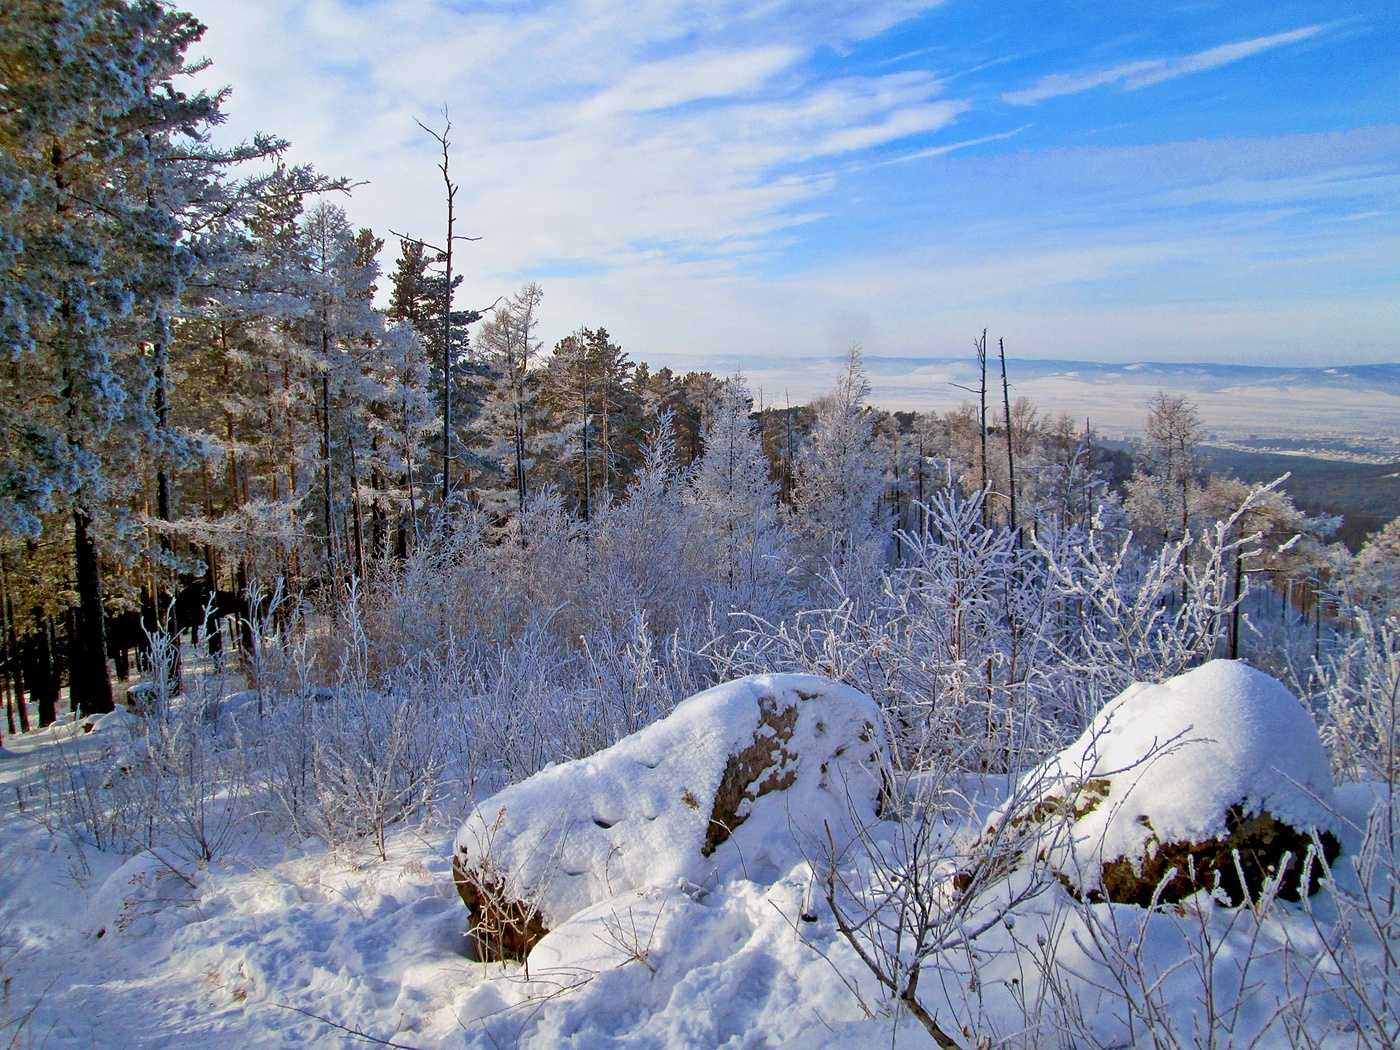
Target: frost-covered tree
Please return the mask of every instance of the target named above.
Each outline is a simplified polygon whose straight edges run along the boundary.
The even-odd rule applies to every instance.
[[[425,502],[424,468],[429,452],[428,437],[441,426],[428,385],[429,366],[423,342],[412,326],[401,322],[390,325],[378,345],[373,364],[377,411],[370,424],[373,434],[376,477],[375,493],[376,521],[393,515],[395,550],[405,554],[411,540],[416,546],[419,511]],[[376,536],[377,546],[389,539]]]
[[[1107,504],[1117,507],[1117,496],[1111,492],[1100,468],[1091,433],[1078,431],[1069,416],[1062,416],[1041,427],[1036,449],[1021,456],[1030,468],[1021,476],[1026,479],[1024,507],[1032,529],[1062,532],[1070,529],[1089,530],[1096,515],[1101,513]]]
[[[225,154],[206,149],[204,132],[220,120],[223,96],[179,91],[176,79],[189,71],[183,55],[204,31],[195,19],[150,1],[50,0],[0,8],[0,146],[0,252],[7,256],[0,280],[0,335],[12,364],[0,393],[0,420],[5,448],[0,500],[0,528],[33,536],[44,526],[43,515],[62,514],[70,524],[78,608],[69,642],[70,687],[74,705],[87,712],[110,709],[98,535],[114,536],[108,511],[134,476],[137,453],[156,447],[161,516],[168,518],[165,348],[169,340],[169,310],[195,265],[189,213],[224,164],[277,150],[268,140]]]
[[[876,505],[883,487],[883,466],[873,440],[872,423],[865,404],[871,390],[858,345],[850,347],[834,389],[813,403],[814,422],[810,440],[800,455],[789,524],[806,566],[815,573],[828,564],[839,567],[876,566],[884,555],[884,529],[876,525]]]
[[[382,335],[382,317],[372,310],[373,283],[378,270],[374,255],[352,229],[343,208],[319,200],[304,218],[303,229],[309,261],[306,312],[299,330],[315,361],[319,399],[321,504],[327,565],[334,576],[351,564],[357,572],[363,565],[363,534],[357,500],[346,501],[344,488],[335,483],[336,474],[347,478],[352,492],[358,484],[358,455],[363,455],[368,444],[363,433],[365,403],[371,396],[360,361],[365,349]],[[338,534],[336,509],[345,505],[349,515],[344,547]]]
[[[703,436],[704,452],[692,469],[690,496],[698,511],[705,546],[713,555],[715,598],[724,606],[749,610],[781,588],[786,572],[786,536],[778,517],[777,492],[755,423],[751,420],[752,398],[743,375],[738,373],[725,380]]]
[[[482,457],[507,479],[514,494],[517,514],[523,514],[530,496],[529,476],[535,460],[529,442],[538,425],[539,382],[534,372],[541,345],[535,334],[543,289],[532,281],[497,308],[481,328],[476,349],[488,373],[479,429],[485,447]]]
[[[189,438],[196,452],[176,477],[175,503],[180,530],[199,530],[205,543],[206,574],[216,578],[215,556],[226,551],[235,558],[234,576],[244,578],[250,556],[272,577],[291,573],[289,560],[263,558],[277,548],[299,561],[301,503],[312,493],[318,473],[319,342],[306,329],[317,282],[303,225],[303,198],[335,185],[310,169],[277,167],[242,183],[238,205],[225,219],[216,243],[184,294],[173,330],[171,425]],[[265,551],[254,555],[248,534],[274,539]],[[200,523],[188,520],[194,507],[201,508]]]
[[[1400,616],[1400,519],[1395,519],[1368,539],[1351,562],[1346,580],[1351,603],[1379,618]]]
[[[1134,476],[1128,483],[1127,509],[1135,526],[1151,530],[1167,539],[1180,540],[1192,530],[1193,518],[1199,506],[1202,490],[1200,479],[1202,465],[1198,448],[1203,433],[1197,407],[1186,398],[1159,392],[1149,401],[1146,437]]]

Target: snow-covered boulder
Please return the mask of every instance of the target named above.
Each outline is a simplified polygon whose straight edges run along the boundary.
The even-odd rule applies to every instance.
[[[1295,697],[1276,679],[1236,661],[1217,660],[1157,685],[1135,684],[1105,706],[1080,739],[1026,778],[1009,819],[1029,834],[1037,853],[1072,891],[1089,899],[1148,905],[1155,899],[1168,903],[1217,884],[1236,904],[1259,891],[1267,875],[1277,872],[1285,853],[1293,856],[1280,892],[1295,901],[1301,894],[1301,860],[1317,835],[1330,861],[1340,851],[1329,765],[1312,718]],[[983,839],[990,842],[1009,811],[1003,807]]]
[[[124,741],[129,739],[140,731],[143,726],[142,720],[124,708],[117,708],[112,711],[88,716],[82,719],[80,726],[83,733],[91,734],[95,738],[109,739],[113,741]]]
[[[852,833],[852,822],[875,820],[882,803],[888,754],[878,709],[870,697],[839,684],[809,675],[762,675],[729,682],[688,698],[664,719],[593,756],[546,769],[481,803],[459,830],[454,843],[454,878],[469,910],[478,950],[484,957],[522,958],[547,931],[588,907],[632,889],[743,876],[756,881],[781,877],[809,852],[825,850],[828,827],[838,848]]]

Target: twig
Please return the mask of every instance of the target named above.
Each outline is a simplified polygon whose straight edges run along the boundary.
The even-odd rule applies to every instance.
[[[324,1016],[303,1008],[287,1004],[272,1002],[272,1006],[301,1014],[307,1017],[318,1021],[330,1027],[355,1037],[380,1046],[395,1048],[395,1050],[426,1050],[426,1048],[395,1042],[370,1035],[356,1026],[347,1026]]]

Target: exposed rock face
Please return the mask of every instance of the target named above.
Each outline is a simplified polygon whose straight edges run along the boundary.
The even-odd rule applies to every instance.
[[[820,852],[829,826],[839,848],[855,821],[875,820],[882,802],[888,754],[877,706],[866,696],[836,683],[807,675],[768,675],[740,679],[689,698],[668,717],[590,758],[551,767],[481,803],[459,830],[454,847],[454,877],[468,911],[481,958],[522,958],[549,929],[587,907],[629,889],[682,881],[703,882],[711,872],[760,880],[789,870],[805,849]]]
[[[990,842],[1000,823],[1009,819],[1018,835],[1030,830],[1027,849],[1049,866],[1072,893],[1090,900],[1148,905],[1178,901],[1201,889],[1219,889],[1236,905],[1259,894],[1267,877],[1282,873],[1280,894],[1294,901],[1315,889],[1315,878],[1303,883],[1303,858],[1315,842],[1330,862],[1341,851],[1332,807],[1333,786],[1327,761],[1312,718],[1279,682],[1238,662],[1215,661],[1156,686],[1137,684],[1109,703],[1079,740],[1023,781],[1032,798],[1015,813],[997,813],[983,839]]]
[[[1180,900],[1202,889],[1214,889],[1217,885],[1233,905],[1257,898],[1268,878],[1280,873],[1280,865],[1288,858],[1279,893],[1286,899],[1296,901],[1316,890],[1317,867],[1304,876],[1301,866],[1309,848],[1314,846],[1312,834],[1280,821],[1267,811],[1254,815],[1246,815],[1239,805],[1226,812],[1227,832],[1223,837],[1194,842],[1165,842],[1150,840],[1139,858],[1120,857],[1103,864],[1100,890],[1091,891],[1091,897],[1147,907],[1156,899],[1163,904]],[[1329,864],[1340,853],[1340,842],[1330,830],[1318,831],[1318,838]]]
[[[472,934],[478,958],[484,960],[523,959],[534,945],[548,932],[538,907],[512,897],[503,881],[488,870],[466,868],[459,857],[454,856],[453,871],[456,887],[469,912]]]

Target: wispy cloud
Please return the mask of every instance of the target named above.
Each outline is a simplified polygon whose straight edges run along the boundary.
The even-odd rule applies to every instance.
[[[876,162],[877,167],[901,164],[923,159],[942,156],[964,149],[1012,138],[1032,126],[1028,124],[1007,131],[908,152]]]
[[[838,0],[820,5],[780,0],[757,7],[739,0],[660,0],[624,7],[581,0],[554,0],[525,6],[463,5],[441,0],[256,0],[229,6],[218,0],[191,0],[196,11],[208,7],[214,80],[234,80],[233,133],[250,132],[245,112],[294,141],[300,158],[371,181],[356,197],[356,212],[377,225],[430,231],[439,211],[431,142],[414,126],[415,117],[431,124],[446,100],[454,117],[455,169],[471,232],[485,236],[470,254],[483,275],[520,273],[544,259],[608,266],[661,250],[721,257],[764,249],[767,238],[810,220],[813,201],[832,185],[825,163],[935,132],[955,122],[970,103],[946,96],[942,80],[923,69],[824,78],[810,64],[818,50],[881,32],[938,0]]]
[[[1088,141],[1081,106],[1044,107],[1032,125],[975,100],[1002,97],[1021,106],[1097,87],[1131,90],[1328,32],[1322,25],[1077,75],[1055,75],[1016,91],[1053,64],[1011,80],[1009,71],[1046,58],[1034,39],[985,41],[959,74],[964,51],[948,43],[968,5],[909,24],[936,0],[651,0],[627,5],[586,0],[533,0],[529,4],[417,0],[186,0],[211,26],[200,47],[215,63],[205,82],[234,85],[227,135],[272,130],[293,141],[293,159],[368,181],[347,204],[354,222],[426,236],[440,230],[445,211],[434,143],[414,125],[451,106],[459,229],[484,238],[463,250],[464,296],[474,305],[533,277],[546,284],[541,336],[552,341],[580,324],[604,324],[639,358],[675,353],[808,353],[851,328],[841,317],[867,317],[871,353],[961,352],[968,334],[992,321],[1029,353],[1166,356],[1173,345],[1240,347],[1239,332],[1253,332],[1259,355],[1330,345],[1296,315],[1343,318],[1359,355],[1394,356],[1400,281],[1394,162],[1400,131],[1382,126],[1340,140],[1310,133],[1290,139],[1234,139],[1231,125],[1212,135],[1206,112],[1188,144],[1159,139],[1135,147],[1057,148]],[[1205,332],[1194,319],[1240,302],[1240,325]],[[1365,111],[1370,124],[1394,125],[1389,102]]]
[[[1133,90],[1180,76],[1223,66],[1272,48],[1296,42],[1314,36],[1323,30],[1323,26],[1315,25],[1291,31],[1218,46],[1178,58],[1146,60],[1123,64],[1109,69],[1079,75],[1055,74],[1044,76],[1033,87],[1001,94],[1002,101],[1021,106],[1034,105],[1048,99],[1082,92],[1109,85],[1119,85],[1125,90]]]
[[[636,113],[664,110],[703,100],[715,100],[757,91],[772,77],[805,56],[804,52],[795,47],[774,46],[765,48],[686,55],[676,59],[648,63],[626,74],[619,82],[600,91],[589,100],[585,111],[590,115],[631,112]]]

